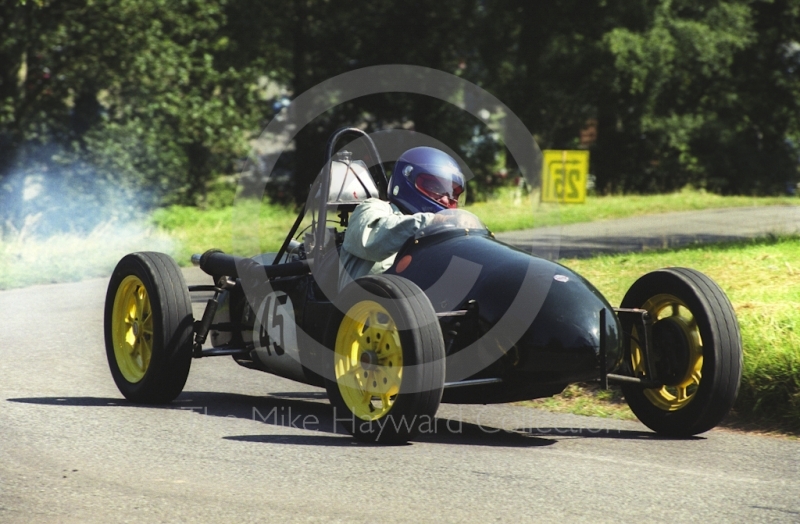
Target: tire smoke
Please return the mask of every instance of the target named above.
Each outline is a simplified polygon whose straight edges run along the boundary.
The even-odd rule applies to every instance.
[[[105,178],[86,165],[57,166],[51,162],[33,164],[27,168],[19,169],[0,180],[0,290],[34,284],[61,282],[109,275],[117,261],[125,254],[134,251],[152,250],[170,253],[175,251],[174,241],[148,224],[145,204],[150,198],[117,181]]]

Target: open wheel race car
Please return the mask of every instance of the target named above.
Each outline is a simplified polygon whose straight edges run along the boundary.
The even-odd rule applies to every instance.
[[[242,366],[325,388],[335,411],[335,420],[356,438],[367,441],[402,442],[413,438],[435,415],[440,403],[502,403],[558,395],[569,383],[597,381],[605,388],[611,383],[619,384],[632,411],[648,427],[662,435],[691,436],[714,428],[730,410],[737,395],[742,371],[741,337],[732,305],[717,284],[693,269],[667,268],[644,275],[631,286],[619,308],[613,308],[588,281],[567,268],[497,241],[477,217],[463,210],[445,210],[433,226],[423,228],[400,249],[391,268],[383,274],[360,277],[339,289],[339,252],[350,214],[366,197],[386,198],[387,180],[376,148],[368,136],[355,128],[335,132],[328,144],[325,167],[278,253],[243,259],[213,249],[192,258],[213,280],[208,286],[187,286],[177,263],[165,254],[149,252],[131,253],[119,262],[110,279],[105,306],[105,340],[109,366],[119,390],[130,402],[167,404],[182,392],[193,358],[230,355]],[[338,140],[346,134],[356,134],[367,144],[374,166],[333,151]],[[189,292],[214,292],[201,319],[194,320]],[[307,211],[311,216],[311,230],[304,235],[296,233]],[[335,227],[329,227],[328,214],[336,214]]]

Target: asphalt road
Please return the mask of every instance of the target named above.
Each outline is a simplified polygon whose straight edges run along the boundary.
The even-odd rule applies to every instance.
[[[498,239],[549,259],[583,257],[607,253],[676,247],[694,243],[703,243],[741,240],[771,234],[800,234],[800,206],[765,206],[676,212],[647,216],[539,228],[498,234]]]
[[[0,523],[61,522],[643,522],[800,522],[800,441],[715,430],[690,440],[661,439],[638,423],[556,414],[510,405],[441,407],[437,426],[409,445],[390,447],[358,444],[336,427],[324,391],[239,367],[228,357],[195,360],[184,393],[171,405],[160,407],[132,405],[119,395],[108,370],[103,346],[102,311],[107,281],[99,278],[79,283],[38,286],[0,293]],[[196,270],[186,271],[192,282],[203,276]],[[198,297],[196,315],[203,309]]]

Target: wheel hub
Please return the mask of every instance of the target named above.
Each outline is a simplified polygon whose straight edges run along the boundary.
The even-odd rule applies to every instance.
[[[684,319],[675,316],[662,319],[653,325],[653,335],[656,358],[656,368],[660,379],[667,385],[674,385],[683,381],[690,367],[691,351],[691,338],[689,327]]]
[[[369,350],[361,353],[360,360],[361,366],[366,370],[370,371],[374,370],[378,364],[378,357],[375,351]]]

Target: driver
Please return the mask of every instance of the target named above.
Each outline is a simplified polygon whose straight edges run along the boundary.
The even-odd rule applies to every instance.
[[[420,229],[432,223],[436,212],[458,207],[459,198],[463,197],[466,185],[464,176],[453,158],[443,151],[429,147],[415,147],[402,154],[396,162],[388,186],[389,203],[376,198],[368,199],[356,207],[350,219],[340,255],[341,268],[339,278],[340,289],[351,280],[367,274],[382,273],[392,265],[396,254],[400,247]]]

